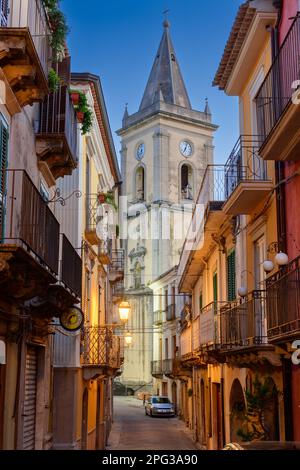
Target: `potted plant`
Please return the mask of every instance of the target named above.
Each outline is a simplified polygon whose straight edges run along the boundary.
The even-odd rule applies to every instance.
[[[105,203],[111,205],[116,209],[117,209],[116,203],[115,202],[114,193],[111,191],[110,191],[106,193],[100,192],[98,195],[98,200],[99,204],[103,204]]]
[[[54,59],[58,61],[63,59],[65,44],[66,37],[69,31],[69,30],[64,13],[59,9],[59,4],[58,0],[43,0],[43,3],[46,9],[50,24],[51,28],[51,33],[50,45],[53,51]]]
[[[69,91],[74,107],[75,107],[79,105],[79,101],[80,97],[79,91],[75,90],[70,90],[70,93]]]
[[[51,68],[48,75],[48,83],[50,91],[53,93],[57,92],[59,88],[61,82],[60,78],[57,74],[53,68]]]

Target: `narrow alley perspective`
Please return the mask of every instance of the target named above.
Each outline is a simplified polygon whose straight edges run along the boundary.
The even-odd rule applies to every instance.
[[[192,434],[186,427],[184,423],[177,418],[164,418],[146,416],[143,401],[133,397],[114,397],[114,422],[108,443],[107,450],[178,450],[179,446],[181,450],[196,450],[199,448],[193,443]]]

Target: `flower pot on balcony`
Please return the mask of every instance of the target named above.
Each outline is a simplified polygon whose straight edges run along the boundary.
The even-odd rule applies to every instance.
[[[79,92],[74,92],[70,93],[71,98],[74,106],[78,106],[79,104],[80,95]]]
[[[104,204],[106,201],[106,195],[103,193],[99,193],[98,196],[98,200],[99,204]]]
[[[79,111],[77,113],[77,118],[80,123],[82,123],[84,119],[84,113]]]

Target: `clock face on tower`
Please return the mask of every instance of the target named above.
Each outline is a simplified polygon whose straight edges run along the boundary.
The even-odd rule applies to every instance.
[[[182,141],[180,144],[180,150],[181,154],[185,157],[191,157],[193,153],[193,148],[191,143],[187,141]]]
[[[145,154],[145,145],[146,144],[142,143],[138,146],[136,153],[136,159],[139,161],[141,161]]]

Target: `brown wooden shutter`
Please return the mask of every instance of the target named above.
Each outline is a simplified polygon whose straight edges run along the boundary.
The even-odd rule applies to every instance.
[[[9,134],[8,129],[0,117],[0,238],[3,238],[4,234],[5,210],[5,203],[6,181],[6,174],[8,154],[8,148]]]

